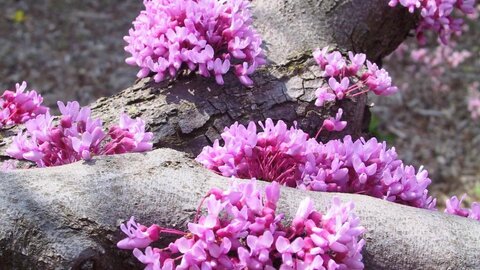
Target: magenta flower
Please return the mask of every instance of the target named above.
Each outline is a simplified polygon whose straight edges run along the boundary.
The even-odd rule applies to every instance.
[[[328,87],[319,88],[315,93],[317,99],[315,103],[318,106],[323,106],[325,102],[341,100],[347,97],[354,97],[366,93],[370,91],[377,95],[390,95],[397,92],[398,88],[392,85],[392,80],[387,71],[383,69],[379,69],[377,65],[366,60],[366,54],[355,54],[352,52],[348,52],[348,60],[338,51],[328,52],[328,47],[321,49],[317,49],[314,53],[314,57],[320,67],[324,71],[324,75],[328,80]]]
[[[315,102],[315,105],[319,107],[323,106],[325,102],[328,102],[333,101],[336,99],[336,95],[333,93],[332,93],[330,89],[326,88],[318,88],[315,93],[315,94],[317,98]]]
[[[202,202],[199,208],[206,205],[206,210],[203,216],[199,210],[194,221],[188,224],[188,232],[183,232],[172,229],[160,229],[161,232],[181,236],[163,249],[147,247],[144,253],[136,247],[133,252],[140,262],[146,265],[146,269],[270,269],[316,269],[363,269],[361,252],[364,242],[360,238],[365,229],[359,225],[359,219],[353,214],[353,203],[343,204],[335,198],[331,208],[323,215],[315,209],[311,200],[307,197],[301,204],[294,221],[295,225],[285,227],[282,223],[284,215],[276,212],[277,204],[280,194],[279,185],[275,183],[268,184],[264,192],[257,187],[255,180],[234,182],[226,191],[215,188],[211,190]],[[129,248],[136,246],[145,246],[150,240],[146,227],[136,223],[132,219],[121,228],[129,237],[119,242],[119,246],[126,243]],[[150,228],[160,228],[156,224]],[[130,225],[130,230],[126,229]]]
[[[323,127],[327,130],[331,132],[334,131],[341,131],[346,127],[347,123],[346,121],[341,121],[341,118],[343,114],[343,110],[340,108],[337,112],[335,118],[331,117],[326,119],[323,123]]]
[[[247,128],[237,123],[226,129],[222,135],[225,143],[221,145],[219,141],[215,141],[213,147],[205,147],[196,160],[206,167],[226,177],[232,176],[247,179],[254,178],[270,181],[275,181],[283,185],[316,191],[341,192],[364,194],[394,202],[422,208],[433,209],[436,202],[428,193],[427,189],[431,181],[428,177],[427,171],[420,169],[417,173],[412,166],[405,166],[402,161],[398,160],[395,149],[387,149],[385,143],[380,143],[374,138],[367,141],[363,139],[352,141],[351,137],[347,136],[342,140],[333,140],[324,144],[312,139],[300,129],[293,127],[289,129],[284,122],[280,121],[275,125],[272,120],[268,119],[265,124],[260,123],[264,130],[257,133],[256,127],[251,121]],[[334,120],[343,126],[340,111]]]
[[[120,117],[120,122],[118,126],[111,127],[108,134],[112,140],[106,144],[101,152],[107,155],[115,154],[119,154],[131,152],[143,152],[152,150],[153,145],[151,141],[153,137],[153,133],[149,132],[145,132],[145,122],[139,118],[135,119],[131,119],[127,114],[122,114]]]
[[[144,248],[148,246],[159,238],[160,229],[157,225],[153,225],[148,228],[140,224],[135,222],[133,215],[127,223],[127,225],[121,224],[120,228],[128,237],[118,242],[117,247],[121,249],[131,249]]]
[[[348,78],[343,78],[340,83],[334,78],[332,76],[328,81],[329,85],[334,92],[336,93],[336,97],[339,99],[343,99],[343,98],[345,95],[345,93],[349,86],[350,82]]]
[[[387,71],[383,69],[379,69],[376,64],[372,63],[367,60],[368,72],[364,74],[364,78],[366,78],[366,85],[377,95],[382,95],[382,96],[394,94],[398,91],[398,87],[392,86],[392,80]]]
[[[366,55],[361,53],[359,54],[355,54],[352,52],[348,52],[349,59],[351,63],[348,67],[348,73],[352,75],[356,75],[359,70],[363,67],[366,60]]]
[[[249,86],[254,83],[249,77],[257,68],[266,63],[264,53],[261,47],[262,41],[258,33],[253,29],[250,8],[250,2],[246,0],[228,0],[224,1],[214,0],[150,0],[144,2],[145,8],[133,23],[133,27],[124,39],[128,44],[124,49],[132,55],[126,59],[127,64],[139,66],[140,70],[137,75],[140,79],[151,74],[157,83],[168,77],[175,77],[178,72],[184,69],[197,72],[204,77],[214,76],[218,84],[224,84],[223,77],[232,67],[242,83]]]
[[[7,154],[16,159],[24,159],[34,162],[40,167],[58,166],[81,160],[89,160],[95,155],[107,155],[131,152],[142,152],[151,150],[152,146],[151,141],[153,134],[145,131],[145,123],[140,119],[132,120],[125,114],[121,116],[120,125],[112,127],[109,133],[104,134],[102,120],[92,118],[90,109],[86,107],[81,108],[78,102],[69,102],[65,104],[58,102],[59,109],[62,114],[58,122],[48,113],[39,115],[25,123],[26,133],[21,132],[14,138],[13,142],[7,150]]]
[[[335,51],[325,56],[327,63],[325,67],[325,76],[331,77],[338,76],[343,71],[346,66],[346,62],[340,52],[336,51]]]
[[[480,203],[476,202],[472,203],[471,205],[471,209],[463,208],[461,207],[462,201],[465,199],[466,195],[465,193],[461,198],[460,200],[455,196],[452,197],[446,201],[446,206],[445,213],[448,213],[453,215],[457,215],[462,217],[466,217],[480,221]]]
[[[433,31],[438,35],[441,42],[446,45],[453,34],[457,35],[461,34],[464,23],[462,19],[456,19],[456,13],[471,14],[475,12],[475,0],[394,0],[390,0],[389,5],[393,7],[399,4],[407,8],[411,14],[412,13],[419,9],[421,18],[416,30],[417,38],[420,43],[424,44],[426,40],[425,35],[425,31]]]
[[[41,105],[44,99],[34,90],[24,92],[28,84],[24,81],[21,85],[17,83],[15,91],[6,90],[0,98],[0,128],[17,124],[21,124],[40,115],[45,114],[49,109]]]

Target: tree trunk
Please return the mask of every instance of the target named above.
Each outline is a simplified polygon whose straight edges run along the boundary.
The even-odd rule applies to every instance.
[[[184,230],[187,222],[191,221],[201,199],[212,187],[227,188],[231,180],[215,174],[201,167],[183,153],[167,149],[160,149],[144,154],[130,154],[98,158],[92,161],[45,169],[22,170],[0,175],[2,182],[0,189],[0,264],[3,269],[129,269],[133,268],[131,252],[117,250],[115,243],[124,237],[118,227],[121,222],[133,215],[143,224],[156,223],[165,227],[173,227]],[[361,195],[311,192],[282,187],[278,212],[286,214],[286,220],[290,221],[302,199],[307,196],[313,199],[318,210],[322,211],[329,207],[332,196],[338,196],[344,201],[354,201],[356,205],[355,211],[361,219],[361,223],[368,231],[364,237],[367,242],[363,252],[366,269],[480,269],[480,222],[427,210],[404,206]]]
[[[269,65],[256,72],[253,78],[255,85],[250,89],[240,84],[237,78],[230,74],[226,77],[224,86],[217,85],[213,78],[205,78],[198,76],[180,76],[173,81],[156,84],[149,78],[138,81],[131,87],[109,98],[102,98],[92,104],[94,115],[101,118],[108,124],[117,122],[119,113],[123,110],[133,116],[138,116],[145,119],[150,129],[155,135],[154,139],[155,147],[169,147],[196,155],[207,144],[218,138],[224,127],[237,122],[245,123],[250,120],[261,121],[270,118],[277,120],[282,119],[290,125],[297,121],[299,127],[311,135],[315,134],[325,118],[332,114],[341,106],[344,110],[344,119],[350,123],[344,132],[334,135],[341,138],[345,134],[350,134],[354,137],[363,136],[369,121],[369,113],[365,114],[367,98],[363,95],[353,100],[338,102],[331,108],[319,108],[314,105],[314,91],[324,83],[317,65],[313,59],[312,50],[326,46],[344,51],[350,50],[366,53],[369,59],[376,62],[394,50],[405,38],[414,25],[414,17],[403,8],[390,8],[385,0],[290,0],[284,1],[274,0],[253,0],[253,6],[255,26],[263,37]],[[15,128],[8,131],[0,131],[0,160],[8,158],[3,153],[10,143],[11,137],[19,130]],[[322,139],[330,139],[329,135],[323,134]]]
[[[296,121],[299,127],[311,135],[315,134],[324,119],[339,107],[344,107],[344,118],[349,124],[345,132],[360,137],[368,123],[367,96],[339,102],[332,108],[318,108],[314,106],[314,91],[324,83],[319,70],[312,58],[312,50],[318,47],[330,46],[343,51],[365,52],[370,60],[378,62],[404,39],[414,24],[414,18],[405,9],[388,7],[386,0],[254,0],[255,25],[264,38],[269,64],[254,75],[254,87],[249,89],[241,85],[233,75],[227,75],[224,86],[218,86],[213,79],[189,75],[180,76],[173,81],[156,84],[147,78],[139,81],[133,86],[109,98],[103,98],[92,104],[94,114],[109,124],[118,121],[117,117],[122,110],[133,116],[143,117],[154,134],[154,147],[171,147],[194,155],[219,136],[224,127],[238,121],[245,124],[248,120],[282,119],[291,124]],[[160,150],[144,155],[128,155],[98,159],[91,162],[38,170],[26,170],[0,175],[0,269],[128,269],[132,267],[130,253],[116,251],[115,244],[119,237],[118,223],[134,214],[143,222],[157,222],[166,226],[183,227],[190,218],[201,196],[212,186],[226,187],[225,179],[197,167],[194,162],[181,154],[170,150]],[[370,198],[343,194],[342,198],[356,200],[358,211],[368,229],[365,259],[368,266],[387,269],[427,269],[433,265],[437,269],[452,266],[459,268],[477,267],[480,242],[478,224],[467,220],[392,204]],[[300,199],[306,195],[304,191],[283,189],[282,210],[292,214]],[[0,132],[0,160],[7,158],[4,152],[12,137],[22,126]],[[307,193],[316,200],[318,207],[326,207],[332,194]]]
[[[218,86],[211,77],[207,79],[199,76],[189,76],[179,77],[176,81],[156,84],[150,79],[141,80],[133,86],[110,98],[101,99],[92,105],[95,114],[108,122],[115,122],[121,109],[132,115],[144,118],[155,135],[154,142],[156,147],[165,146],[197,155],[203,146],[212,143],[226,127],[237,121],[245,123],[250,120],[281,119],[290,124],[297,122],[299,127],[313,136],[322,124],[323,119],[334,113],[339,107],[343,107],[345,113],[344,118],[349,124],[344,132],[335,135],[342,138],[344,134],[351,134],[355,137],[363,136],[370,118],[365,113],[367,99],[365,95],[354,100],[340,102],[331,108],[319,108],[314,105],[314,91],[324,83],[319,69],[312,56],[312,52],[315,48],[329,46],[345,51],[350,50],[367,53],[370,60],[377,61],[390,52],[404,39],[414,23],[412,18],[405,9],[391,9],[384,0],[301,1],[297,0],[283,1],[253,0],[256,27],[264,38],[269,64],[254,75],[254,87],[249,89],[241,85],[236,77],[231,74],[225,78],[225,86]]]

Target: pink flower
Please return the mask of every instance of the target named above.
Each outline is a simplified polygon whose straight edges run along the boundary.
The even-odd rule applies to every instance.
[[[325,67],[325,76],[328,77],[332,77],[340,75],[340,74],[344,69],[346,67],[346,63],[344,58],[343,57],[340,52],[336,51],[335,51],[331,53],[327,55],[326,54],[326,59],[327,63]]]
[[[330,101],[341,100],[347,97],[353,98],[358,95],[364,94],[371,91],[378,95],[389,95],[397,92],[398,88],[392,85],[391,79],[388,73],[383,69],[379,69],[377,65],[366,60],[366,54],[355,54],[352,52],[348,52],[348,60],[338,51],[328,52],[328,47],[321,49],[317,49],[314,53],[314,57],[320,67],[324,72],[324,76],[328,78],[328,82],[330,89],[326,88],[319,88],[315,93],[317,98],[316,102],[316,106],[323,106],[325,102]],[[365,68],[365,60],[367,68]]]
[[[31,119],[32,119],[39,115],[45,114],[49,109],[41,105],[44,99],[34,90],[25,92],[27,85],[26,81],[21,84],[16,83],[16,92],[6,90],[0,98],[0,128],[7,126],[24,123]]]
[[[380,95],[384,96],[393,94],[397,92],[398,88],[392,85],[392,80],[387,71],[383,69],[379,69],[376,64],[373,64],[367,60],[368,72],[362,77],[366,78],[366,84],[376,95]]]
[[[128,249],[145,248],[153,242],[158,240],[160,231],[159,226],[153,225],[148,228],[140,224],[135,222],[133,215],[125,226],[125,224],[121,224],[120,228],[128,237],[118,242],[117,247],[123,249]]]
[[[424,1],[416,0],[390,0],[389,5],[393,7],[399,3],[408,9],[410,13],[414,13],[415,10],[420,10],[421,18],[416,30],[418,42],[423,45],[426,42],[424,32],[428,30],[435,32],[439,37],[440,41],[445,45],[447,44],[452,34],[459,34],[462,32],[463,20],[454,17],[457,12],[453,12],[457,9],[462,13],[466,14],[470,14],[474,12],[475,0],[422,0]]]
[[[339,99],[343,99],[346,93],[345,93],[349,87],[350,82],[348,78],[343,78],[340,83],[334,78],[333,77],[328,80],[328,81],[330,88],[336,93],[336,97]]]
[[[249,86],[253,83],[248,76],[252,74],[258,66],[265,64],[265,56],[261,47],[262,41],[261,37],[253,28],[249,0],[230,0],[226,1],[210,0],[177,1],[171,0],[144,1],[145,8],[133,23],[133,27],[124,39],[128,44],[124,49],[132,55],[126,59],[127,64],[139,66],[140,70],[136,76],[143,78],[152,74],[155,81],[159,82],[168,77],[174,78],[180,70],[187,68],[191,71],[196,71],[204,77],[215,76],[216,82],[223,85],[223,77],[230,69],[230,63],[237,63],[235,71],[241,82]]]
[[[141,152],[150,151],[153,146],[151,142],[153,137],[153,133],[149,132],[145,132],[145,123],[141,118],[134,119],[130,118],[127,114],[123,113],[120,117],[120,122],[118,126],[111,127],[108,134],[112,139],[111,141],[107,143],[101,152],[107,155],[127,153],[128,152]]]
[[[171,260],[167,263],[166,264],[170,266],[168,267],[161,267],[160,258],[160,254],[157,248],[146,247],[144,255],[137,247],[133,251],[134,256],[142,263],[146,265],[145,269],[150,270],[159,270],[174,269],[173,265],[173,261]]]
[[[350,58],[351,63],[348,67],[348,70],[350,74],[354,75],[363,67],[366,60],[366,55],[361,53],[359,54],[353,54],[353,52],[348,52],[349,60]]]
[[[334,101],[336,97],[337,96],[333,93],[329,92],[329,89],[325,88],[320,88],[316,90],[315,94],[317,98],[315,102],[315,105],[320,107],[323,106],[325,102]]]
[[[325,127],[325,129],[331,132],[334,131],[341,131],[346,127],[347,123],[346,121],[341,121],[341,118],[343,114],[343,110],[340,108],[337,112],[335,118],[331,117],[323,121],[323,127]]]
[[[58,166],[81,160],[90,160],[94,155],[123,153],[130,152],[142,152],[151,150],[152,146],[151,140],[154,134],[145,131],[145,123],[140,119],[133,120],[125,114],[121,116],[120,125],[112,127],[107,136],[103,130],[103,125],[100,119],[91,118],[91,110],[87,107],[81,108],[78,102],[70,102],[66,103],[58,102],[59,109],[62,114],[59,123],[55,123],[53,117],[47,112],[25,123],[27,131],[25,133],[21,132],[14,138],[13,142],[7,150],[7,154],[17,159],[25,159],[34,162],[40,167]]]
[[[316,61],[323,70],[328,63],[326,57],[329,49],[328,46],[320,50],[318,47],[315,51],[314,50],[313,56]]]
[[[387,149],[385,142],[379,142],[374,138],[367,141],[362,138],[353,142],[349,135],[340,140],[332,140],[324,144],[309,138],[308,134],[295,127],[289,129],[284,122],[280,121],[275,125],[269,118],[265,124],[261,123],[263,130],[257,133],[254,123],[250,123],[247,127],[237,124],[233,125],[222,134],[226,144],[222,145],[217,140],[212,147],[205,147],[196,160],[206,167],[226,177],[236,177],[248,179],[255,178],[267,181],[274,181],[287,186],[317,191],[360,193],[394,202],[422,208],[433,209],[436,202],[428,193],[427,189],[431,181],[428,177],[427,171],[420,169],[417,173],[412,166],[405,166],[402,161],[398,159],[395,149]],[[336,118],[331,121],[339,122],[335,126],[342,127],[341,112],[338,112]]]
[[[201,203],[194,222],[188,223],[188,232],[183,232],[172,229],[161,229],[162,233],[168,233],[181,236],[164,248],[159,249],[148,246],[143,254],[137,247],[133,252],[140,262],[146,265],[146,269],[265,269],[291,269],[296,267],[300,269],[326,269],[334,267],[341,269],[363,269],[361,252],[364,242],[360,238],[365,229],[359,225],[359,219],[353,214],[353,203],[342,204],[338,199],[334,199],[332,206],[324,215],[314,209],[311,199],[305,199],[300,206],[295,220],[296,226],[284,226],[282,222],[284,215],[276,212],[279,190],[279,185],[273,183],[267,186],[264,194],[254,180],[249,181],[234,181],[227,190],[212,189]],[[144,245],[150,240],[143,225],[136,224],[132,219],[127,225],[133,227],[129,231],[124,224],[121,229],[131,237],[128,247]],[[206,203],[206,211],[203,216],[200,210]],[[151,228],[159,227],[152,224]],[[121,240],[119,244],[128,240]]]
[[[480,203],[476,202],[472,203],[471,205],[471,209],[463,208],[461,207],[462,201],[465,199],[466,195],[465,193],[461,198],[460,200],[455,196],[452,197],[446,201],[446,206],[445,213],[448,213],[453,215],[457,215],[462,217],[466,217],[474,219],[480,221]]]

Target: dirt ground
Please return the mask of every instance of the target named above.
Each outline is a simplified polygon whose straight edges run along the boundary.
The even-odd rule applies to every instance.
[[[126,54],[123,49],[124,45],[122,38],[127,33],[132,21],[143,6],[142,1],[136,0],[123,1],[111,0],[53,0],[31,1],[1,0],[0,5],[0,78],[0,89],[5,89],[11,87],[17,82],[26,80],[32,88],[39,90],[43,95],[48,106],[55,105],[57,100],[67,101],[76,100],[85,105],[98,97],[107,96],[131,85],[135,79],[136,69],[125,64],[124,61]]]
[[[85,105],[99,97],[110,95],[131,85],[135,81],[136,68],[130,67],[124,63],[126,55],[122,38],[127,33],[131,23],[142,7],[142,1],[138,0],[55,0],[29,1],[1,0],[0,5],[0,89],[6,89],[21,81],[26,80],[32,88],[40,90],[49,106],[55,105],[56,101],[78,100]],[[425,86],[425,78],[417,77],[403,68],[402,63],[395,60],[386,61],[385,66],[391,68],[391,73],[397,86],[409,82],[409,89],[402,89],[400,94],[387,98],[371,98],[375,105],[372,110],[379,124],[375,131],[391,140],[389,144],[396,147],[400,157],[407,163],[417,166],[424,165],[433,179],[433,190],[438,194],[449,193],[460,194],[465,191],[480,198],[480,124],[471,119],[466,104],[466,88],[463,75],[478,81],[480,63],[478,43],[480,36],[479,25],[473,26],[472,32],[465,36],[461,46],[470,48],[474,55],[462,70],[451,76],[448,81],[454,91],[440,92]]]

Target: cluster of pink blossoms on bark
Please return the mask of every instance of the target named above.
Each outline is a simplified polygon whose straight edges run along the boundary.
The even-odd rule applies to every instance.
[[[198,72],[202,76],[207,77],[214,76],[218,84],[224,84],[223,77],[233,66],[236,75],[244,85],[254,84],[249,76],[254,72],[256,68],[265,63],[264,53],[261,48],[262,40],[259,34],[253,29],[250,8],[250,2],[246,0],[144,0],[145,8],[133,23],[134,27],[129,31],[129,35],[124,38],[128,45],[124,49],[132,55],[125,61],[131,65],[138,65],[141,69],[137,75],[140,78],[146,77],[151,73],[155,74],[153,78],[157,83],[163,80],[169,75],[173,78],[183,68]]]
[[[13,143],[7,150],[7,154],[14,158],[28,160],[34,162],[40,167],[58,166],[81,160],[88,160],[95,155],[109,155],[130,152],[144,152],[152,149],[151,141],[153,134],[145,131],[145,122],[138,118],[134,120],[125,114],[121,114],[119,124],[110,128],[108,133],[104,133],[102,121],[91,117],[91,110],[87,107],[81,108],[78,102],[69,102],[65,104],[58,102],[59,108],[62,114],[57,122],[48,111],[25,123],[26,131],[22,131],[13,139]]]
[[[277,213],[277,205],[280,195],[279,185],[275,183],[268,184],[263,193],[257,186],[255,181],[233,183],[228,190],[212,189],[201,203],[206,206],[206,212],[199,217],[199,212],[194,221],[188,224],[188,232],[163,228],[157,225],[147,227],[137,223],[131,218],[126,225],[122,224],[121,229],[128,237],[118,242],[118,247],[124,249],[133,249],[133,253],[149,270],[186,269],[328,269],[363,269],[361,250],[365,242],[361,237],[365,229],[359,225],[360,221],[353,212],[353,202],[342,204],[338,198],[334,198],[330,209],[324,214],[315,210],[312,199],[307,198],[302,201],[290,227],[282,225],[284,215]],[[149,245],[160,238],[160,234],[171,234],[181,237],[164,248],[153,248]],[[147,248],[143,252],[139,249]]]
[[[329,52],[328,46],[321,49],[317,49],[313,54],[314,58],[323,72],[323,76],[328,79],[328,87],[319,88],[315,93],[317,98],[316,105],[321,107],[326,102],[330,101],[341,100],[346,97],[352,97],[366,93],[371,91],[377,95],[382,95],[382,96],[394,94],[398,91],[397,87],[392,85],[392,80],[387,71],[379,68],[376,64],[366,60],[366,54],[355,54],[352,52],[348,52],[348,59],[342,56],[342,54],[338,51]]]
[[[446,206],[445,213],[456,215],[473,219],[480,221],[480,203],[478,202],[473,202],[470,209],[464,208],[462,208],[462,202],[466,196],[465,194],[461,197],[460,201],[456,196],[451,197],[450,199],[446,201]]]
[[[207,168],[227,177],[235,177],[247,179],[253,178],[269,181],[276,181],[283,185],[315,191],[340,192],[362,194],[384,199],[389,201],[421,208],[435,209],[436,200],[429,196],[427,188],[431,182],[427,171],[420,169],[417,173],[412,166],[405,166],[402,161],[398,159],[394,148],[387,149],[385,142],[381,143],[374,138],[367,141],[363,139],[353,141],[349,135],[342,140],[332,140],[324,144],[312,138],[306,133],[295,127],[288,128],[284,121],[279,121],[275,125],[271,119],[267,119],[265,124],[259,123],[263,130],[257,133],[257,127],[253,121],[246,127],[237,123],[226,129],[221,135],[224,142],[222,146],[218,140],[211,146],[205,147],[196,160]]]
[[[39,115],[44,114],[48,111],[47,107],[42,106],[43,98],[35,90],[25,91],[28,83],[24,82],[21,84],[16,83],[16,90],[14,91],[6,90],[0,98],[0,128],[4,128],[10,126],[23,123]]]
[[[426,43],[425,32],[430,30],[438,34],[440,40],[443,44],[447,44],[452,35],[460,35],[462,32],[462,28],[464,23],[463,19],[456,17],[455,13],[472,14],[475,12],[475,0],[390,0],[389,5],[393,7],[399,4],[407,8],[412,13],[418,10],[420,14],[421,19],[416,29],[416,36],[421,45]]]

